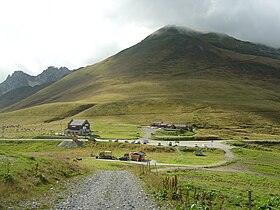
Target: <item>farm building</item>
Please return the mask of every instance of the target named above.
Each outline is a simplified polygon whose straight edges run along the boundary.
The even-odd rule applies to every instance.
[[[151,125],[151,127],[156,128],[162,128],[168,130],[178,130],[189,131],[193,131],[193,128],[189,126],[188,126],[185,124],[169,124],[162,122],[153,122]]]
[[[158,128],[164,128],[168,125],[166,123],[160,122],[153,122],[151,125],[151,127]]]
[[[134,161],[143,161],[144,159],[145,153],[141,151],[137,152],[131,152],[129,153],[131,157],[131,160]]]
[[[91,132],[90,127],[90,122],[89,124],[88,120],[72,120],[74,119],[70,120],[64,133],[65,133],[66,136],[78,135],[82,136],[86,136],[90,135]]]

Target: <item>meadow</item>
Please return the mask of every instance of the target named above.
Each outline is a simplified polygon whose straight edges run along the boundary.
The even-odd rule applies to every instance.
[[[146,159],[153,159],[159,162],[166,162],[183,164],[194,165],[208,163],[213,163],[219,160],[223,159],[224,152],[219,150],[204,151],[205,157],[198,157],[193,154],[193,149],[178,152],[178,150],[172,147],[162,147],[142,145],[138,145],[109,142],[85,142],[83,148],[68,149],[57,147],[60,141],[52,140],[48,141],[38,140],[19,140],[17,141],[9,140],[0,141],[0,209],[18,205],[28,199],[38,199],[46,194],[51,194],[50,189],[53,187],[59,190],[64,190],[62,183],[69,179],[93,173],[98,170],[124,170],[122,169],[134,170],[133,164],[129,164],[118,161],[104,161],[96,160],[95,157],[100,152],[106,150],[111,150],[116,157],[120,157],[129,152],[142,150],[147,154]],[[43,204],[47,206],[52,204]]]
[[[196,209],[248,209],[249,204],[248,197],[248,191],[252,192],[252,209],[279,209],[280,205],[280,167],[279,169],[280,155],[279,151],[280,147],[279,142],[260,141],[255,143],[250,142],[236,142],[232,143],[237,147],[232,150],[235,155],[235,159],[231,162],[221,167],[202,170],[169,170],[158,173],[152,173],[148,176],[143,176],[143,180],[147,182],[147,188],[163,203],[171,203],[178,209],[192,209],[191,204]],[[169,187],[166,188],[162,187],[176,176],[177,185],[173,189]],[[173,180],[171,186],[175,183]]]

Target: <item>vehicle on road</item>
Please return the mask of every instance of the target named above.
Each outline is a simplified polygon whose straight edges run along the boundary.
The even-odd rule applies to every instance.
[[[126,140],[123,142],[128,143],[130,142]]]
[[[139,140],[135,143],[137,144],[141,144],[140,140]]]
[[[115,159],[117,159],[112,155],[112,151],[103,151],[101,152],[100,152],[99,156],[96,156],[96,159],[112,159],[110,160]]]
[[[168,146],[172,146],[172,142],[170,140],[167,144]]]
[[[161,146],[161,143],[159,141],[158,146]]]
[[[129,143],[134,144],[137,142],[134,140]]]
[[[145,139],[145,140],[142,141],[143,144],[145,144],[149,143],[149,141]]]

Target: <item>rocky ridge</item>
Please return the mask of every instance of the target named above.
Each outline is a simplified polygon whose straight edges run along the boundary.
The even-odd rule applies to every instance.
[[[28,87],[26,86],[33,87],[38,85],[42,85],[46,83],[54,82],[58,80],[64,76],[70,73],[69,69],[65,67],[58,68],[51,66],[50,66],[40,74],[36,76],[32,76],[22,71],[16,71],[11,75],[9,75],[5,81],[0,84],[0,96],[8,92],[21,87]]]

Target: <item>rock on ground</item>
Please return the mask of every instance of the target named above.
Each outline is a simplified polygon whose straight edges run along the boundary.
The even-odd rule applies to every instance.
[[[66,148],[71,149],[75,148],[82,147],[83,143],[82,141],[77,141],[65,140],[59,144],[58,147]]]
[[[148,197],[139,184],[136,177],[131,173],[127,171],[100,171],[94,175],[87,178],[82,183],[78,185],[76,190],[72,191],[68,197],[60,201],[60,203],[55,206],[55,209],[73,209],[77,210],[81,209],[85,210],[86,209],[94,210],[105,209],[110,209],[128,210],[135,209],[140,210],[153,209],[157,209],[155,204]]]

